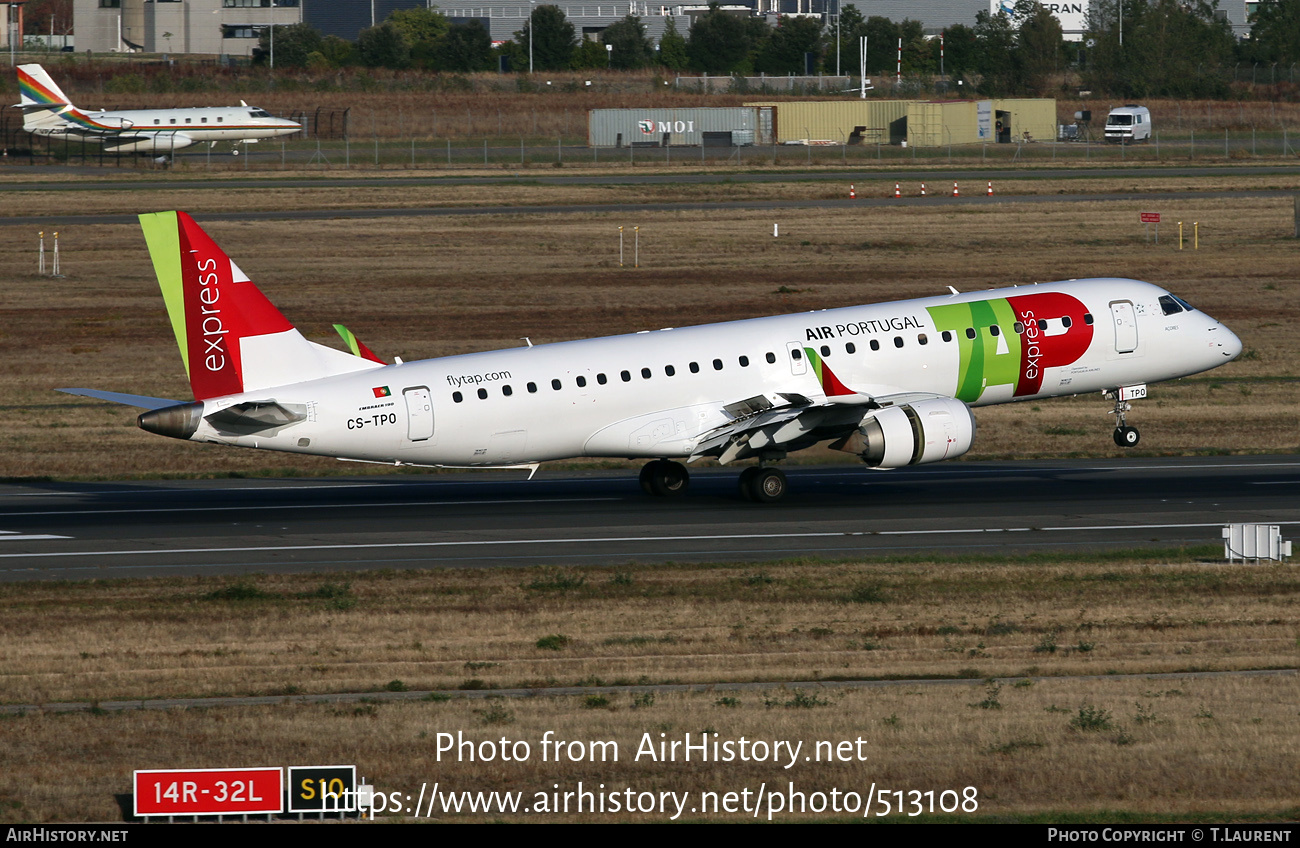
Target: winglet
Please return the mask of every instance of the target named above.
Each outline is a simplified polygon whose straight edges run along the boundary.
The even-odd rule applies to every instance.
[[[849,395],[854,395],[858,393],[846,387],[834,374],[813,348],[806,347],[804,348],[815,375],[821,384],[824,393],[828,398]]]
[[[380,364],[386,364],[378,357],[347,328],[341,324],[337,323],[332,326],[343,340],[353,355]]]

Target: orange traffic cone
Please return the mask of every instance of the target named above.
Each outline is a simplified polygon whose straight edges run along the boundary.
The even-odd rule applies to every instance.
[[[895,187],[894,198],[901,198],[901,193],[900,184],[896,183]]]
[[[851,200],[856,198],[855,188],[854,184],[850,184],[850,189],[849,196]]]
[[[952,196],[955,197],[961,196],[960,195],[957,182],[954,182]]]
[[[988,184],[987,192],[987,196],[992,197],[994,194],[991,182],[991,180]]]
[[[922,197],[926,196],[926,187],[924,182],[921,183],[920,194]]]

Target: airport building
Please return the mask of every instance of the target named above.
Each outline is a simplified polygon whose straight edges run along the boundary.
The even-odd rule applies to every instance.
[[[1058,129],[1055,99],[1007,98],[997,99],[944,101],[862,100],[751,102],[742,107],[661,109],[596,109],[589,112],[589,145],[593,147],[734,146],[785,144],[829,145],[896,145],[928,148],[981,143],[1011,143],[1055,140]]]
[[[251,56],[263,29],[273,23],[278,26],[297,24],[303,21],[303,0],[74,0],[73,9],[77,51],[82,52],[133,52]]]

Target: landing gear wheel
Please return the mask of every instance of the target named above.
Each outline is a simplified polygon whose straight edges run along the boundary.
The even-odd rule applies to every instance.
[[[660,461],[656,460],[645,464],[639,473],[639,483],[644,493],[651,496],[655,494],[651,481],[652,478]]]
[[[1128,448],[1136,446],[1140,440],[1140,434],[1137,428],[1129,426],[1119,426],[1114,432],[1114,440],[1117,446]]]
[[[758,469],[751,479],[749,488],[753,500],[760,503],[773,503],[783,499],[788,489],[786,475],[778,468],[767,467]]]
[[[745,500],[753,502],[756,501],[754,482],[754,478],[762,469],[757,466],[751,466],[744,469],[739,477],[738,484],[740,494]]]
[[[689,473],[683,464],[666,460],[656,460],[643,467],[640,476],[641,487],[650,494],[657,496],[679,496],[685,493],[689,486]]]

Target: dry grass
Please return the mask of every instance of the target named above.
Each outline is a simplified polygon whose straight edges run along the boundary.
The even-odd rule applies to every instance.
[[[1073,675],[1294,665],[1297,593],[1292,569],[1192,565],[1176,557],[1105,562],[1033,558],[1009,564],[970,562],[795,563],[746,566],[359,574],[323,592],[321,576],[6,585],[0,595],[5,696],[100,698],[231,692],[378,690],[397,680],[411,689],[434,687],[951,676],[974,678],[967,684],[893,686],[870,690],[762,688],[695,693],[432,702],[372,703],[70,714],[34,713],[0,718],[7,740],[0,821],[115,820],[114,793],[129,792],[129,769],[351,762],[381,790],[417,793],[425,780],[446,790],[574,791],[577,782],[643,791],[737,791],[794,782],[803,792],[978,788],[982,816],[1114,817],[1243,819],[1294,815],[1298,789],[1295,677],[1071,680]],[[819,764],[657,763],[632,758],[643,733],[674,740],[705,731],[735,738],[814,742],[864,740],[865,762]],[[525,764],[437,762],[436,733],[461,731],[471,740],[528,740],[535,755]],[[548,729],[564,740],[617,740],[619,763],[540,763],[539,741]],[[1066,675],[1062,678],[1002,685],[980,682],[984,675]],[[536,640],[556,633],[570,638],[556,649],[535,647]],[[1081,715],[1105,726],[1076,730]]]
[[[1136,214],[1150,203],[1016,205],[1005,201],[972,207],[742,212],[627,212],[623,214],[519,215],[211,224],[213,235],[309,337],[333,345],[329,323],[342,320],[381,355],[414,359],[517,345],[524,335],[538,343],[676,325],[693,320],[725,320],[935,294],[950,284],[962,290],[1101,274],[1121,274],[1162,283],[1228,324],[1245,340],[1246,355],[1208,376],[1156,388],[1132,417],[1144,430],[1143,451],[1288,452],[1297,448],[1296,383],[1300,361],[1291,328],[1299,318],[1289,200],[1224,198],[1160,203],[1166,219],[1201,222],[1201,251],[1176,250],[1173,227],[1165,225],[1160,246],[1144,242]],[[0,330],[0,352],[6,359],[0,419],[0,477],[118,477],[175,474],[374,472],[326,460],[223,450],[159,439],[134,429],[132,411],[54,394],[54,386],[84,386],[178,398],[189,396],[143,242],[136,226],[66,226],[61,232],[63,280],[35,275],[35,233],[0,244],[0,267],[9,268],[2,302],[8,319]],[[1112,456],[1108,407],[1098,397],[981,410],[975,457],[1057,456],[1082,452]],[[618,269],[616,227],[640,224],[642,269]],[[175,208],[172,192],[140,192],[136,208]],[[208,205],[243,203],[241,195],[213,192],[200,195]],[[627,197],[624,189],[604,188],[602,197]],[[772,222],[781,223],[782,238],[771,238]],[[563,189],[547,189],[545,197],[563,199]],[[385,191],[387,204],[404,200]]]
[[[538,185],[520,171],[517,183],[469,185],[457,184],[404,186],[397,192],[381,186],[352,187],[275,187],[240,196],[239,205],[247,211],[302,211],[599,204],[625,204],[632,208],[649,203],[747,202],[847,200],[848,190],[846,182],[822,180],[765,183],[677,184]],[[1178,177],[1165,175],[1097,178],[997,180],[997,198],[1027,196],[1199,191],[1294,191],[1300,189],[1300,173],[1253,176]],[[121,190],[22,192],[20,201],[0,210],[0,216],[51,216],[50,230],[74,203],[77,215],[134,214],[141,210],[141,191]],[[180,189],[156,192],[158,203],[195,214],[230,211],[231,193],[210,188]],[[893,178],[854,181],[859,198],[892,198],[895,182]],[[503,176],[499,169],[464,172],[462,176]],[[1166,222],[1163,237],[1177,239],[1176,222]],[[293,172],[259,173],[258,179],[287,178]],[[903,188],[908,197],[919,195],[919,183],[912,181]],[[950,190],[946,184],[929,185],[930,195],[941,195]],[[403,177],[434,177],[436,172],[408,171]],[[979,194],[984,183],[969,182],[966,190]]]
[[[395,679],[412,689],[505,688],[644,683],[699,683],[895,677],[973,677],[1033,674],[1066,675],[1287,667],[1295,662],[1298,586],[1292,569],[1189,565],[1186,556],[1093,561],[1052,557],[996,562],[791,563],[757,566],[701,566],[411,572],[352,575],[346,583],[318,575],[10,585],[0,595],[4,700],[12,704],[152,698],[378,691]],[[536,644],[552,634],[566,637],[557,644]]]

